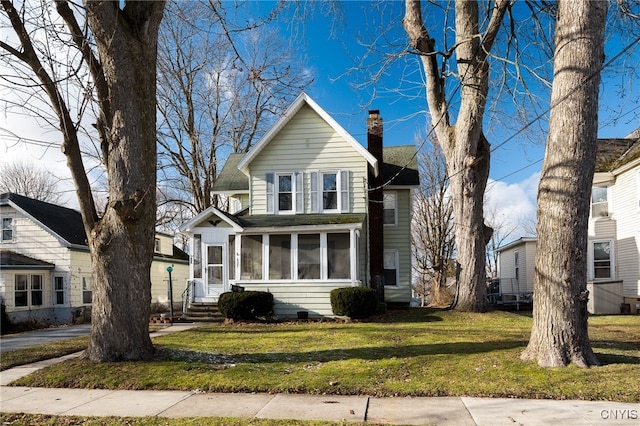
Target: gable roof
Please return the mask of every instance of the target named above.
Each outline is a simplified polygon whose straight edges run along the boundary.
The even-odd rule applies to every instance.
[[[70,245],[87,247],[86,235],[81,215],[78,211],[57,205],[41,201],[13,193],[4,193],[0,195],[0,205],[9,205],[32,219],[44,229]],[[178,260],[188,260],[188,254],[173,245],[173,255],[171,256],[154,253],[154,257],[163,257]],[[3,251],[3,263],[5,258],[7,252]]]
[[[257,156],[282,129],[296,114],[304,105],[308,105],[337,133],[359,153],[363,157],[364,157],[374,170],[376,176],[379,172],[377,160],[323,109],[305,93],[303,91],[276,122],[242,159],[237,166],[243,173],[247,174],[249,165]]]
[[[86,236],[80,212],[75,210],[12,193],[5,193],[0,195],[0,205],[11,205],[24,214],[30,217],[42,227],[61,239],[72,245],[79,245],[86,246]]]
[[[640,137],[636,136],[632,132],[631,137],[610,139],[598,139],[597,143],[596,162],[596,172],[610,172],[625,165],[634,160],[640,157]]]
[[[237,193],[249,192],[249,180],[247,176],[239,170],[238,164],[243,158],[245,154],[234,153],[229,155],[213,186],[212,191],[214,193],[233,191]]]

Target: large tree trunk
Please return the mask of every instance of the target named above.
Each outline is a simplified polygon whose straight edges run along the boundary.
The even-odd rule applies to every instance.
[[[533,326],[530,341],[522,356],[524,360],[536,359],[539,365],[546,367],[564,366],[571,362],[583,367],[598,364],[588,337],[587,312],[588,292],[586,288],[589,202],[594,171],[598,123],[598,88],[600,80],[600,70],[603,59],[604,27],[607,5],[606,1],[576,0],[558,1],[555,38],[554,73],[548,139],[538,195],[538,238],[535,264]]]
[[[94,36],[109,93],[109,111],[103,110],[97,125],[100,135],[108,178],[109,201],[102,219],[94,224],[87,232],[93,265],[94,279],[91,340],[85,355],[95,361],[106,361],[148,359],[153,356],[153,350],[148,331],[151,296],[150,268],[153,257],[156,205],[156,73],[157,33],[164,6],[163,2],[126,2],[124,9],[120,9],[118,2],[87,2],[88,22]]]
[[[486,245],[491,237],[492,229],[486,226],[483,219],[483,199],[489,172],[490,151],[489,144],[483,133],[483,120],[488,90],[489,67],[487,60],[509,3],[505,0],[497,0],[483,35],[479,30],[479,11],[477,1],[459,0],[455,2],[455,17],[457,73],[460,79],[460,105],[456,125],[451,125],[449,119],[449,109],[445,92],[444,76],[440,72],[435,44],[424,27],[420,1],[406,0],[406,12],[403,23],[410,40],[411,45],[421,57],[427,83],[427,100],[433,126],[446,160],[454,209],[456,248],[456,257],[459,267],[457,300],[455,310],[482,312],[488,309],[485,274]]]
[[[450,153],[447,159],[448,170],[460,172],[450,174],[450,187],[455,220],[456,259],[458,263],[458,271],[457,275],[458,287],[453,309],[464,311],[483,312],[489,308],[487,297],[486,274],[486,245],[491,236],[492,229],[484,224],[483,213],[484,195],[489,173],[489,145],[482,134],[476,144],[476,150],[472,151],[468,142],[473,136],[467,135],[468,129],[464,129],[465,133],[461,134],[459,140],[468,143],[456,143],[457,139],[451,143]]]

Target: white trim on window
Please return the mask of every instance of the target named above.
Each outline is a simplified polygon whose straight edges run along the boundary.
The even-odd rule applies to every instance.
[[[398,222],[398,194],[394,191],[389,192],[384,192],[383,201],[383,210],[384,226],[397,226]],[[391,215],[393,216],[391,219]]]
[[[597,240],[589,240],[589,276],[590,280],[606,280],[615,279],[616,275],[615,270],[615,258],[614,241],[610,239],[601,239]],[[599,255],[608,254],[608,259],[605,258],[595,259],[596,251],[596,246],[599,246]],[[607,268],[608,270],[608,274],[606,274]]]
[[[3,242],[13,242],[15,236],[14,217],[2,217],[0,225],[0,240]]]
[[[400,283],[400,278],[399,255],[399,250],[384,250],[383,267],[385,274],[385,287],[399,287]],[[395,268],[395,283],[391,284],[387,284],[387,271],[393,271]]]
[[[291,214],[304,212],[304,181],[302,172],[270,172],[266,174],[266,212],[272,214]],[[280,200],[280,195],[288,195],[289,200],[287,204],[289,208],[283,208],[283,200]],[[283,190],[281,185],[286,185],[290,189]],[[290,182],[287,185],[287,177]]]
[[[65,305],[66,300],[65,293],[64,284],[65,280],[63,276],[56,275],[53,277],[52,300],[52,304],[60,306],[61,305]]]
[[[609,201],[611,197],[608,186],[598,185],[600,186],[593,186],[592,189],[590,216],[593,218],[605,217],[609,216]]]
[[[350,170],[321,170],[310,175],[310,188],[311,212],[334,213],[344,213],[349,212],[350,206]],[[325,180],[325,176],[335,176],[335,188],[331,187],[332,179]],[[325,200],[325,192],[329,197],[333,192],[334,196],[330,199]],[[335,209],[326,207],[330,201],[330,205],[335,205]]]

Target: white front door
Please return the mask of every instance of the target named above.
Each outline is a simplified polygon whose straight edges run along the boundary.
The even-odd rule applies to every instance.
[[[226,286],[227,274],[225,264],[225,252],[223,244],[205,245],[204,267],[204,271],[201,291],[196,291],[195,298],[195,302],[217,302],[219,295],[224,292]]]

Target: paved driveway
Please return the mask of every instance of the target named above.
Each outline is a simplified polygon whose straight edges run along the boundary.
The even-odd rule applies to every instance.
[[[0,353],[42,344],[58,340],[61,340],[83,335],[89,334],[91,326],[90,324],[77,325],[67,326],[38,330],[0,337]]]

